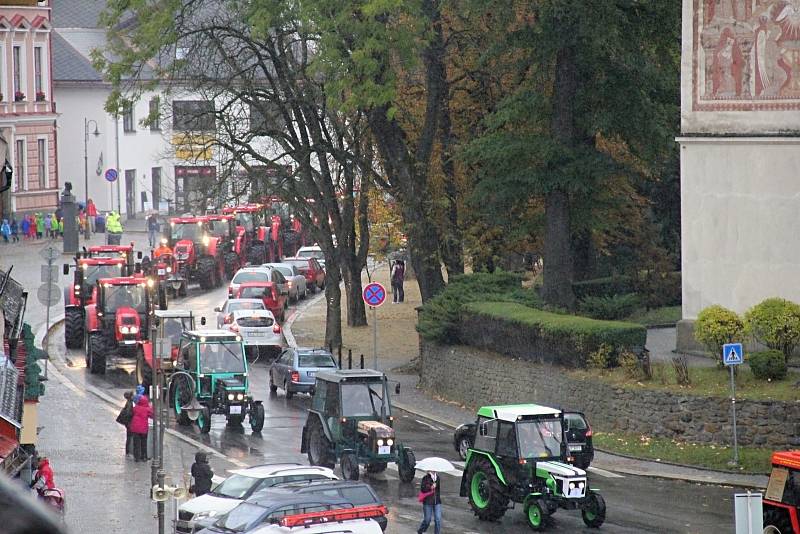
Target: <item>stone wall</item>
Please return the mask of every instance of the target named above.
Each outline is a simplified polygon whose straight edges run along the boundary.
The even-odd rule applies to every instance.
[[[420,340],[421,387],[437,396],[472,407],[483,405],[532,402],[584,412],[595,429],[602,431],[622,431],[703,443],[729,444],[732,438],[729,398],[708,398],[635,388],[616,388],[598,381],[571,378],[562,368],[515,359],[467,346],[443,346]],[[739,401],[736,406],[739,444],[771,447],[800,446],[800,402]]]

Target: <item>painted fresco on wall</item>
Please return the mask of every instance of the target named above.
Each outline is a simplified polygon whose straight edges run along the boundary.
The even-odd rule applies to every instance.
[[[693,102],[694,111],[800,110],[800,0],[694,0],[694,71]]]

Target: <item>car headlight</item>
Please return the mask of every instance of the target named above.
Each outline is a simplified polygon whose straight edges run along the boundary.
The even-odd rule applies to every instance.
[[[213,517],[217,514],[217,511],[213,510],[210,510],[206,511],[202,511],[195,514],[194,513],[193,520],[194,520]]]
[[[235,397],[236,396],[232,393],[230,393],[227,395],[227,399],[230,401],[233,401]]]

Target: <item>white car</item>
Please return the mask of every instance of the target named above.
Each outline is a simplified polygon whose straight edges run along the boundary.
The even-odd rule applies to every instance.
[[[307,295],[307,284],[305,276],[299,270],[296,266],[290,263],[268,263],[263,266],[273,268],[281,272],[288,282],[289,288],[289,300],[297,302],[300,298],[305,299]]]
[[[266,266],[257,266],[253,267],[245,267],[238,270],[230,281],[228,289],[228,297],[235,295],[240,285],[249,282],[273,282],[281,293],[288,294],[289,290],[289,286],[288,282],[282,273],[278,270],[274,268]]]
[[[312,246],[304,246],[299,248],[295,256],[302,258],[307,258],[311,257],[316,258],[323,267],[325,267],[325,257],[323,252],[317,244]]]
[[[264,309],[239,309],[232,312],[233,319],[230,324],[226,324],[225,328],[241,336],[246,351],[252,355],[261,356],[266,356],[270,353],[275,356],[279,354],[283,345],[283,338],[281,326],[277,322],[272,312]]]
[[[246,299],[229,299],[221,306],[214,308],[214,311],[217,312],[217,328],[221,329],[230,324],[234,321],[233,312],[239,310],[267,310],[262,299]]]
[[[269,464],[231,471],[232,475],[215,487],[207,494],[191,499],[179,507],[175,529],[177,533],[188,534],[194,532],[195,524],[198,520],[212,518],[226,514],[258,490],[286,482],[325,479],[337,480],[338,478],[331,469],[317,466],[306,466],[299,464]]]

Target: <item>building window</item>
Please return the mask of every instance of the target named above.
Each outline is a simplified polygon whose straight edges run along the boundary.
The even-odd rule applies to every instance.
[[[160,120],[160,101],[159,97],[155,97],[150,100],[149,105],[149,111],[150,131],[161,131]]]
[[[23,137],[22,139],[16,139],[15,144],[15,157],[14,174],[16,178],[16,190],[19,190],[19,184],[22,183],[22,190],[28,190],[26,167],[26,141]]]
[[[48,188],[48,177],[47,175],[49,155],[47,149],[46,139],[40,137],[37,141],[38,172],[39,182],[39,189],[43,190]]]
[[[135,127],[133,109],[133,104],[130,102],[124,102],[122,111],[123,119],[123,128],[124,132],[128,133],[135,132]]]
[[[152,195],[153,209],[158,209],[161,196],[161,167],[152,167],[151,170],[151,193]]]
[[[13,56],[13,87],[15,95],[22,93],[22,67],[22,51],[21,46],[15,45],[12,50]]]
[[[176,131],[183,131],[212,132],[216,130],[215,115],[215,107],[213,101],[175,101],[172,103],[173,119],[173,129]]]
[[[36,97],[37,100],[43,100],[44,91],[43,74],[42,70],[43,66],[42,59],[42,47],[34,47],[34,77]]]

